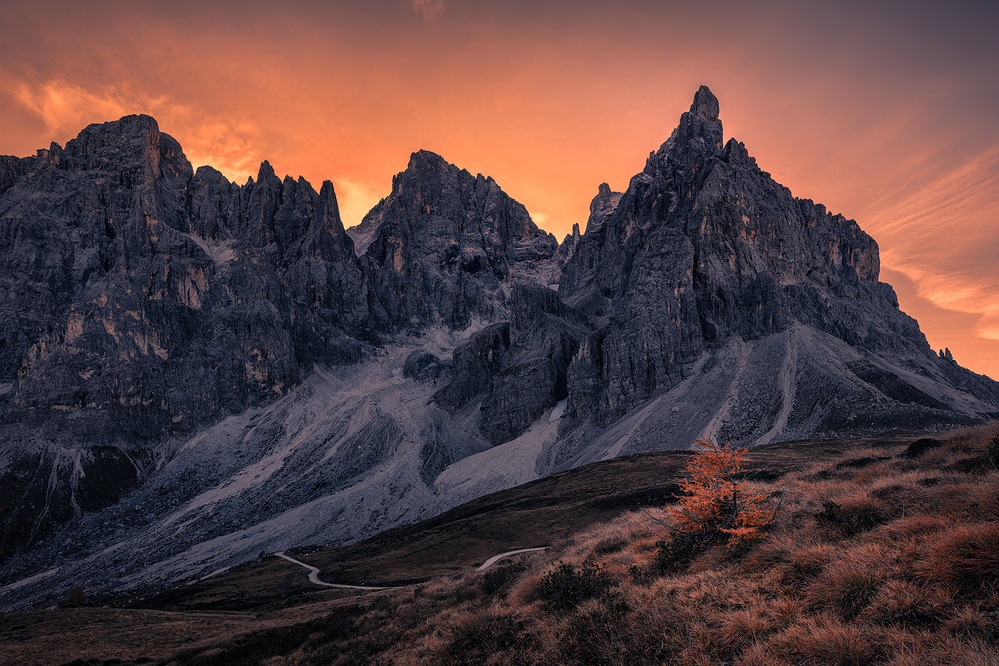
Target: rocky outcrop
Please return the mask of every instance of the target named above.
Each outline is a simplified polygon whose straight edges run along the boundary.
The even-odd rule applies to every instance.
[[[619,196],[603,186],[591,206],[590,220],[560,278],[559,296],[602,324],[583,344],[569,371],[569,416],[606,425],[691,376],[696,364],[735,338],[748,341],[780,334],[799,324],[841,339],[864,354],[876,354],[902,365],[939,376],[946,371],[932,354],[915,321],[900,311],[892,287],[879,282],[878,246],[857,224],[806,200],[796,199],[758,167],[743,145],[732,138],[724,145],[717,99],[703,86],[675,131]],[[947,387],[969,386],[977,381],[965,370],[966,379],[948,378]],[[995,388],[981,388],[974,395],[995,405]],[[968,414],[952,400],[946,408]]]
[[[567,235],[559,246],[556,255],[556,264],[560,273],[568,261],[575,252],[581,236],[578,223],[573,225],[571,234]]]
[[[567,371],[580,342],[591,330],[591,324],[583,314],[564,304],[553,290],[543,286],[524,284],[514,289],[509,302],[511,322],[485,328],[454,352],[454,374],[450,383],[435,395],[435,402],[452,412],[478,400],[481,411],[479,430],[484,438],[494,444],[505,442],[520,434],[540,417],[568,395]]]
[[[393,178],[392,193],[376,205],[352,233],[364,255],[380,270],[371,272],[373,298],[393,327],[404,328],[436,323],[460,331],[475,319],[495,321],[506,317],[506,291],[512,283],[553,270],[557,241],[534,224],[524,207],[506,195],[490,177],[474,176],[450,164],[434,153],[422,151],[413,154],[406,170]]]
[[[591,331],[591,324],[585,316],[564,304],[553,290],[533,285],[517,287],[511,298],[511,348],[504,361],[504,367],[492,379],[488,394],[482,404],[481,432],[491,443],[498,444],[517,436],[560,401],[568,397],[567,371],[581,341]]]
[[[403,376],[422,382],[435,382],[450,375],[452,367],[451,363],[440,358],[434,354],[424,349],[417,349],[407,356],[403,368]]]
[[[341,222],[332,185],[327,181],[318,195],[305,180],[278,179],[265,161],[256,181],[239,188],[208,167],[194,174],[177,141],[159,131],[153,118],[130,115],[116,122],[90,126],[66,145],[17,162],[6,159],[1,174],[8,185],[0,198],[0,261],[4,266],[0,304],[0,384],[8,384],[0,402],[3,421],[0,446],[29,467],[75,470],[37,477],[20,490],[20,497],[38,496],[42,501],[22,501],[8,519],[20,529],[35,523],[28,513],[53,516],[78,514],[85,504],[108,503],[139,477],[157,442],[189,435],[205,424],[283,395],[317,363],[331,365],[358,360],[373,330],[362,273]],[[80,479],[110,479],[80,500]]]
[[[510,347],[510,326],[507,321],[485,327],[476,333],[467,341],[453,351],[453,377],[449,384],[440,389],[434,396],[434,401],[443,408],[453,411],[465,406],[480,393],[490,386],[493,375],[498,374],[503,367],[505,358]]]

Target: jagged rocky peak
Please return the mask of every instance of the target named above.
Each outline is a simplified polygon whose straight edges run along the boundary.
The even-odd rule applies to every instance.
[[[49,153],[71,170],[93,170],[97,169],[119,172],[138,166],[149,168],[144,176],[148,178],[191,178],[193,170],[180,145],[174,138],[159,131],[158,121],[147,115],[129,115],[115,121],[89,125],[60,152],[57,144],[53,144]]]
[[[681,115],[680,121],[668,140],[650,157],[644,174],[655,176],[667,172],[682,176],[681,184],[692,180],[703,164],[723,148],[723,131],[722,122],[719,117],[719,102],[712,92],[705,86],[701,86],[695,95],[689,111]]]
[[[606,423],[690,377],[696,364],[734,340],[760,340],[801,326],[841,340],[861,354],[878,353],[905,363],[935,364],[916,322],[900,311],[892,288],[878,281],[878,246],[857,224],[808,201],[797,199],[760,169],[741,143],[731,138],[723,148],[717,98],[703,85],[669,137],[616,202],[603,186],[593,202],[587,229],[564,267],[558,292],[565,302],[584,311],[602,326],[584,341],[569,371],[569,414]]]
[[[332,182],[326,179],[322,184],[317,203],[303,243],[303,254],[327,261],[345,263],[354,256],[354,245],[352,240],[347,234],[341,218],[338,203]]]
[[[407,169],[393,178],[392,193],[373,208],[358,227],[350,231],[359,252],[383,271],[376,278],[376,297],[389,318],[396,326],[411,326],[413,322],[440,323],[455,329],[467,327],[474,317],[496,321],[505,311],[505,284],[536,273],[553,273],[557,241],[534,224],[525,207],[505,194],[491,177],[474,176],[426,150],[413,153]]]
[[[581,235],[578,223],[574,223],[570,234],[566,235],[562,242],[559,246],[556,255],[556,263],[559,270],[560,271],[575,251]]]
[[[128,115],[118,121],[91,125],[63,148],[54,145],[36,157],[0,160],[0,310],[8,314],[0,319],[0,422],[0,456],[32,469],[66,467],[65,451],[79,451],[78,463],[89,478],[118,478],[93,499],[98,504],[112,501],[135,477],[136,462],[152,458],[157,445],[169,437],[181,437],[249,406],[270,403],[295,387],[316,363],[334,365],[358,361],[376,326],[368,306],[368,287],[343,227],[332,185],[327,181],[319,194],[305,179],[278,178],[268,162],[262,164],[257,179],[242,187],[230,183],[216,170],[202,167],[195,175],[179,144],[161,131],[153,117]],[[74,514],[69,472],[47,491],[48,477],[34,479],[26,493],[48,493],[60,507],[39,502],[0,526],[36,521],[31,533],[44,533],[42,524],[54,516]],[[17,471],[1,466],[0,486]]]

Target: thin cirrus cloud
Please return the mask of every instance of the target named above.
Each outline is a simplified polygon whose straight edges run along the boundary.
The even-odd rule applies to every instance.
[[[882,260],[886,266],[906,275],[915,286],[918,295],[939,308],[980,316],[973,334],[982,339],[999,341],[999,279],[997,275],[997,249],[999,245],[999,142],[976,155],[972,155],[948,168],[927,166],[924,172],[914,175],[906,186],[873,203],[864,217],[870,229],[883,242]]]

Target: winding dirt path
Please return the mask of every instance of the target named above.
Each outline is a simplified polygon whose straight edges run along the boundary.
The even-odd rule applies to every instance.
[[[309,581],[316,585],[333,588],[343,589],[366,590],[376,590],[391,589],[391,587],[381,586],[367,586],[329,583],[319,580],[319,569],[298,560],[287,555],[283,552],[276,552],[274,555],[305,568],[309,571]],[[476,568],[476,571],[482,571],[492,566],[498,561],[505,558],[522,553],[541,551],[547,550],[547,547],[537,547],[509,551],[493,556],[486,560],[483,564]]]
[[[481,571],[490,567],[501,559],[514,555],[527,552],[544,551],[547,547],[540,547],[538,548],[529,548],[510,551],[496,555],[486,560],[483,564],[476,568],[476,571]]]
[[[345,589],[368,590],[376,590],[389,589],[385,587],[367,586],[362,586],[343,584],[334,584],[321,581],[318,577],[319,569],[286,555],[284,552],[278,552],[273,554],[295,564],[297,564],[309,570],[309,581],[316,585],[334,588]]]

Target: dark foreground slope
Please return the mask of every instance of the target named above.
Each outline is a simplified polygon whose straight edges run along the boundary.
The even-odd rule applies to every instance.
[[[281,656],[285,663],[634,663],[701,663],[708,660],[753,664],[926,663],[989,663],[999,655],[999,535],[999,444],[995,427],[925,438],[885,438],[770,445],[753,452],[747,473],[757,492],[780,492],[783,497],[776,527],[763,540],[739,551],[713,548],[678,568],[657,568],[657,545],[669,532],[652,517],[675,491],[688,452],[648,454],[599,463],[486,497],[424,523],[389,532],[349,548],[299,551],[294,556],[323,568],[324,580],[364,576],[369,584],[419,576],[426,582],[378,592],[361,593],[318,589],[307,582],[303,568],[272,558],[139,602],[144,608],[120,609],[81,607],[0,615],[5,663],[65,663],[74,659],[189,664],[253,663]],[[535,544],[551,546],[547,553],[520,556],[482,574],[471,571],[487,554]]]

